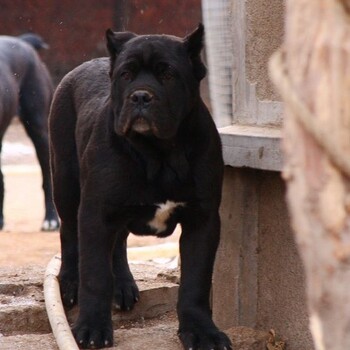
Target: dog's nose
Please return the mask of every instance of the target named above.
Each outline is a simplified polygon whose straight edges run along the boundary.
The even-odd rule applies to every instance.
[[[130,96],[131,101],[135,104],[138,105],[148,105],[153,99],[153,94],[146,90],[135,90]]]

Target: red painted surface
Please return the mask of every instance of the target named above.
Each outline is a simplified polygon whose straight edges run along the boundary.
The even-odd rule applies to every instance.
[[[116,14],[117,2],[121,0],[5,0],[1,2],[0,19],[0,34],[17,35],[30,31],[40,34],[50,46],[50,50],[41,52],[42,58],[47,65],[56,83],[61,79],[63,75],[79,64],[92,58],[106,55],[104,36],[106,28],[116,28],[115,18],[121,14]],[[140,34],[151,33],[163,33],[183,36],[195,28],[201,17],[200,0],[183,0],[179,1],[161,0],[127,0],[125,7],[125,13],[122,17],[124,28]]]
[[[183,36],[193,30],[201,20],[201,0],[184,0],[180,1],[158,0],[134,0],[129,3],[128,11],[127,28],[129,28],[137,33],[160,33],[171,34],[179,36]]]

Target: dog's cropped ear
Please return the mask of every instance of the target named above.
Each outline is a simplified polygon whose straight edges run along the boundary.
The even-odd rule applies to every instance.
[[[205,77],[206,73],[206,68],[204,64],[201,59],[201,51],[203,47],[204,31],[204,27],[202,23],[199,23],[198,27],[191,33],[184,38],[184,44],[186,48],[190,58],[192,60],[194,71],[196,78],[200,81]]]
[[[121,51],[124,44],[133,38],[137,35],[131,32],[114,32],[110,29],[107,29],[106,34],[107,48],[111,58],[111,73],[113,70],[114,66],[114,62],[116,58]]]

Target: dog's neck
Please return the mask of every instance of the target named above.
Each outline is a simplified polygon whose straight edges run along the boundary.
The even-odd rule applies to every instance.
[[[143,135],[133,132],[124,137],[116,134],[113,127],[115,117],[111,107],[107,105],[110,110],[109,130],[112,143],[116,143],[124,148],[136,161],[140,162],[145,169],[148,181],[157,181],[157,179],[165,168],[171,173],[181,182],[187,181],[190,168],[189,161],[191,157],[190,153],[193,152],[193,142],[199,141],[196,137],[198,125],[198,115],[207,111],[201,99],[199,102],[184,119],[180,125],[176,136],[170,139],[160,139],[151,135]]]
[[[153,137],[134,134],[127,138],[127,141],[138,155],[146,168],[148,181],[154,181],[165,168],[172,173],[180,181],[184,181],[188,174],[189,169],[189,165],[182,146],[177,142],[176,138],[167,140],[161,140]]]

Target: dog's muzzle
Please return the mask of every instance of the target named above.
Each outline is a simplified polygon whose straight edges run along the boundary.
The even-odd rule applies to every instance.
[[[133,105],[133,107],[137,112],[135,116],[130,121],[130,129],[138,133],[145,134],[150,133],[152,130],[151,122],[144,116],[146,111],[152,104],[154,99],[154,95],[149,91],[144,89],[140,89],[132,92],[129,97],[129,103]]]
[[[134,131],[138,133],[144,134],[149,132],[151,131],[151,127],[150,124],[145,118],[141,117],[137,117],[136,119],[132,121],[131,128]]]
[[[142,108],[146,108],[152,103],[154,96],[150,91],[142,89],[138,90],[136,90],[132,93],[130,94],[129,98],[132,103],[137,107]]]

